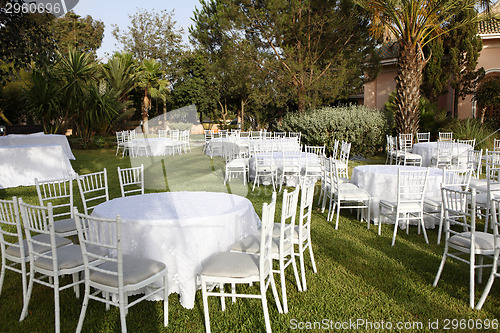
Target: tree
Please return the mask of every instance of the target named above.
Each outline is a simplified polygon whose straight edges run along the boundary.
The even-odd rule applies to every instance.
[[[140,69],[139,80],[139,86],[143,89],[144,93],[142,100],[141,109],[141,115],[143,123],[144,129],[144,133],[148,133],[148,124],[149,112],[151,108],[151,90],[157,88],[160,84],[161,79],[164,74],[161,69],[161,64],[153,59],[147,59],[143,61]]]
[[[492,77],[494,78],[489,78],[480,84],[473,98],[477,103],[479,111],[479,118],[481,123],[484,123],[485,115],[486,111],[488,111],[493,115],[500,116],[500,78],[496,77]]]
[[[444,0],[440,1],[426,0],[356,0],[357,3],[371,13],[371,31],[374,36],[381,36],[388,33],[393,36],[399,44],[399,54],[397,66],[396,87],[396,97],[397,111],[395,117],[398,133],[417,133],[419,126],[419,114],[418,109],[423,69],[428,59],[424,58],[423,47],[434,39],[450,31],[446,24],[456,18],[457,14],[475,11],[475,6],[479,3],[488,7],[490,1],[482,0]],[[456,21],[452,29],[457,29],[474,20],[478,20],[478,15]]]
[[[117,100],[122,104],[117,121],[124,120],[132,115],[135,110],[132,106],[131,108],[132,102],[129,98],[130,93],[137,87],[140,79],[139,66],[136,61],[130,53],[115,53],[111,59],[103,66],[103,76],[108,86],[108,90],[117,96]]]
[[[474,93],[480,80],[484,77],[484,68],[476,69],[480,52],[482,49],[482,43],[481,38],[477,35],[478,27],[477,22],[472,21],[468,24],[462,25],[460,28],[451,30],[445,41],[450,58],[450,71],[452,74],[451,86],[454,90],[453,116],[458,118],[458,110],[459,98],[465,99],[466,96]],[[471,16],[475,16],[475,12],[470,11],[458,14],[449,25],[453,26],[458,21],[466,20],[469,21]]]
[[[89,52],[95,55],[97,50],[101,45],[104,33],[104,23],[101,21],[94,21],[90,15],[83,18],[71,11],[62,17],[52,21],[51,28],[53,34],[57,42],[59,50],[63,53],[67,53],[71,47],[72,48],[85,52]]]
[[[49,24],[55,17],[49,14],[29,13],[25,13],[12,11],[8,12],[5,5],[7,2],[14,3],[22,3],[25,1],[19,0],[2,0],[0,4],[0,76],[2,86],[6,84],[16,73],[19,69],[24,68],[34,67],[39,70],[45,69],[49,67],[54,63],[56,56],[56,45],[53,40],[51,32],[49,28]]]
[[[267,90],[269,94],[284,94],[286,101],[292,96],[298,110],[303,111],[348,95],[363,84],[363,65],[372,53],[374,42],[367,32],[368,20],[362,11],[349,0],[313,0],[284,2],[280,0],[261,1],[253,0],[220,0],[217,7],[225,19],[235,23],[222,33],[231,34],[231,39],[242,35],[260,52],[249,55],[258,69],[265,72],[273,83],[273,89]]]
[[[445,50],[443,38],[437,38],[423,48],[425,56],[428,60],[423,72],[423,81],[421,87],[421,93],[430,101],[435,104],[437,104],[440,96],[444,93],[448,84],[451,75],[450,71],[449,58],[445,53]]]
[[[173,11],[171,12],[164,10],[157,12],[142,9],[133,15],[128,15],[131,20],[131,25],[124,31],[115,25],[112,33],[124,51],[133,54],[136,59],[141,63],[148,59],[153,59],[160,63],[163,70],[168,70],[173,61],[178,58],[183,49],[181,44],[182,40],[182,30],[175,27],[176,22],[173,18]]]

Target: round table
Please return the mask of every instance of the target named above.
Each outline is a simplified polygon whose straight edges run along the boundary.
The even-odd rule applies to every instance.
[[[424,142],[422,143],[416,143],[413,145],[412,152],[422,156],[422,166],[426,167],[431,165],[431,157],[437,157],[437,142]],[[468,150],[472,150],[473,148],[472,146],[467,144],[461,143],[453,143],[452,157],[458,158],[462,165],[465,165],[467,161],[467,154]]]
[[[166,147],[172,147],[181,143],[177,141],[173,141],[169,138],[139,138],[132,140],[131,146],[136,149],[139,147],[145,147],[151,154],[151,156],[161,156],[166,155]]]
[[[423,170],[428,169],[423,167],[388,165],[366,165],[354,167],[351,182],[368,192],[372,196],[371,205],[372,220],[378,224],[379,203],[381,199],[392,201],[397,201],[398,168],[404,168],[407,170]],[[441,196],[441,185],[443,174],[443,170],[436,168],[428,168],[430,169],[427,181],[425,196],[432,197],[437,197]],[[434,228],[434,219],[426,221],[426,227]]]
[[[257,233],[260,222],[251,202],[246,198],[233,194],[210,192],[165,192],[117,198],[96,206],[92,213],[93,217],[114,218],[119,215],[123,218],[122,235],[123,253],[157,260],[165,263],[168,269],[168,283],[169,293],[175,292],[180,294],[180,303],[186,308],[193,309],[196,290],[200,285],[198,276],[202,268],[202,262],[217,252],[229,250],[233,243],[251,234]]]

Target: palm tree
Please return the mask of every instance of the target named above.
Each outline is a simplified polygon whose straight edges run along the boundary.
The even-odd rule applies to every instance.
[[[160,63],[153,59],[147,59],[143,61],[141,71],[140,77],[141,77],[139,84],[144,90],[144,96],[143,98],[141,114],[144,127],[144,133],[147,134],[148,132],[148,126],[147,124],[149,115],[149,111],[151,108],[151,95],[150,90],[157,87],[161,78],[163,74]]]
[[[416,133],[419,128],[419,114],[418,109],[420,97],[420,88],[422,81],[422,72],[427,60],[423,52],[423,47],[435,38],[446,33],[446,23],[463,11],[475,11],[478,5],[489,11],[491,4],[489,0],[355,0],[357,4],[369,12],[372,16],[371,29],[373,35],[378,38],[390,36],[396,40],[399,46],[399,55],[397,65],[396,88],[396,112],[395,116],[396,128],[399,133]],[[479,20],[479,16],[475,15],[471,19],[463,20],[452,27],[456,29],[473,20]]]

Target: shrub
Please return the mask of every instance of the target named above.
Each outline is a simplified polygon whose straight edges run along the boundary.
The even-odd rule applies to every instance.
[[[476,139],[476,144],[475,149],[493,149],[493,140],[496,138],[492,131],[489,127],[482,123],[477,119],[471,119],[457,119],[453,121],[447,126],[443,128],[443,131],[453,131],[453,139]]]
[[[332,107],[327,107],[302,113],[287,113],[280,124],[277,125],[276,131],[298,132],[302,133],[301,143],[308,145],[325,145],[330,153],[333,149],[335,140],[343,140],[352,143],[351,150],[351,154],[372,155],[385,145],[385,136],[389,129],[387,117],[383,111],[370,109],[364,106],[348,105],[350,106]]]

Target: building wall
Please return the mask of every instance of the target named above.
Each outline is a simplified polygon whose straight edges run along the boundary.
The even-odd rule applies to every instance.
[[[396,68],[395,64],[389,64],[383,66],[381,71],[375,80],[371,82],[365,84],[364,91],[364,105],[370,108],[374,108],[381,109],[386,102],[390,93],[395,90],[396,86],[395,78],[396,74]]]
[[[396,85],[395,81],[396,71],[396,67],[394,63],[389,65],[384,65],[378,77],[373,81],[365,84],[364,91],[364,103],[366,106],[379,109],[383,107],[388,98],[389,93],[395,90]],[[500,35],[495,35],[491,36],[483,36],[483,47],[478,60],[478,68],[483,67],[487,73],[496,72],[500,72]],[[463,119],[475,116],[475,107],[471,96],[467,96],[465,100],[459,99],[458,112],[458,117]],[[453,89],[448,85],[447,93],[439,98],[439,106],[444,109],[450,114],[453,110]]]

